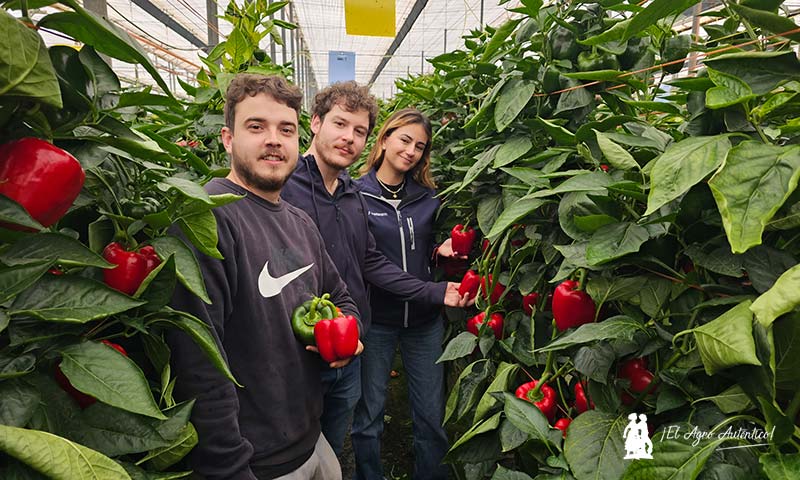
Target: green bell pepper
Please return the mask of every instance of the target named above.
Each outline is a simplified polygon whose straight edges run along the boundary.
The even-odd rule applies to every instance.
[[[315,345],[314,332],[314,326],[320,321],[324,319],[331,319],[338,316],[338,309],[329,299],[330,295],[326,293],[321,297],[314,297],[297,307],[293,312],[291,319],[291,323],[293,331],[298,341],[306,345]]]

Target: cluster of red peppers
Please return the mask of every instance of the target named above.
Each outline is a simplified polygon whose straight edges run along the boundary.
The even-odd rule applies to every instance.
[[[37,138],[27,137],[0,146],[0,193],[13,200],[24,208],[30,216],[42,225],[48,227],[56,223],[69,209],[79,194],[84,184],[85,174],[78,160],[70,154],[46,141]],[[9,228],[23,230],[22,226],[3,224]]]
[[[638,395],[646,392],[649,388],[654,378],[653,373],[647,369],[647,359],[643,357],[641,358],[634,358],[622,363],[619,369],[618,378],[629,381],[629,391]],[[627,405],[633,404],[635,399],[627,392],[622,392],[622,402]]]
[[[66,392],[77,402],[81,409],[85,409],[93,404],[97,401],[95,397],[91,396],[76,389],[70,382],[66,376],[62,371],[59,365],[56,365],[55,376],[56,381],[62,389]],[[119,344],[104,339],[100,342],[114,349],[123,355],[127,357],[128,355],[125,349]]]
[[[326,293],[321,297],[314,297],[294,309],[291,319],[292,329],[298,341],[305,345],[316,345],[320,355],[327,363],[352,357],[357,352],[359,336],[358,323],[355,317],[343,314],[329,299],[330,295]]]

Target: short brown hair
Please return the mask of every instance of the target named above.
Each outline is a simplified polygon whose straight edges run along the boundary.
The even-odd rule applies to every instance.
[[[361,110],[367,110],[369,117],[369,129],[368,134],[371,132],[375,125],[378,109],[377,101],[374,96],[370,94],[368,86],[360,86],[354,81],[348,81],[344,82],[338,82],[324,89],[317,93],[314,99],[312,110],[312,114],[317,116],[323,121],[325,116],[336,104],[348,112],[355,112]]]
[[[380,130],[364,165],[359,172],[363,176],[373,169],[377,170],[383,162],[385,151],[382,147],[383,141],[399,128],[407,125],[418,124],[422,126],[427,135],[426,145],[420,160],[411,171],[413,180],[429,188],[435,188],[436,186],[431,174],[430,155],[432,143],[432,125],[427,116],[415,108],[407,108],[395,112],[387,118]]]
[[[233,78],[226,91],[224,110],[225,125],[230,129],[234,130],[235,116],[235,106],[247,96],[253,97],[260,93],[265,93],[277,101],[295,110],[299,117],[302,101],[302,92],[298,87],[289,83],[285,78],[275,75],[266,75],[246,73],[239,73]]]

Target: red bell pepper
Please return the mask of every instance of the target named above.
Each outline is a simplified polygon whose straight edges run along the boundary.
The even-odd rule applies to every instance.
[[[523,296],[522,302],[523,310],[526,315],[530,316],[533,312],[533,307],[538,303],[539,297],[539,293],[533,292]]]
[[[461,224],[457,224],[451,231],[452,248],[455,254],[460,255],[469,255],[476,237],[476,231],[471,227],[465,227]]]
[[[468,270],[464,275],[459,286],[458,292],[462,296],[469,294],[469,299],[474,299],[477,295],[478,289],[480,284],[481,278],[476,272],[472,270]]]
[[[538,395],[534,396],[534,391],[538,383],[537,379],[523,384],[518,387],[515,393],[516,397],[534,404],[547,418],[552,420],[556,412],[556,395],[554,390],[544,383],[538,391]]]
[[[45,227],[53,225],[66,213],[81,191],[85,178],[85,174],[79,162],[69,153],[41,139],[27,137],[0,146],[0,193],[10,198],[19,204],[37,221]],[[14,229],[23,229],[18,226],[9,226]]]
[[[503,335],[504,319],[503,314],[498,313],[491,314],[487,325],[493,330],[494,334],[497,339],[502,339]],[[481,312],[467,321],[467,330],[475,336],[479,336],[480,325],[485,322],[486,312]]]
[[[344,315],[339,317],[331,319],[323,319],[316,323],[314,327],[314,338],[321,357],[328,362],[332,362],[349,358],[355,354],[358,347],[359,333],[357,321],[355,317],[348,315]]]
[[[578,290],[578,282],[571,280],[567,280],[558,285],[554,292],[552,302],[552,310],[557,329],[563,331],[569,328],[577,327],[594,321],[596,307],[594,301],[586,292]]]
[[[498,303],[506,287],[499,282],[494,283],[491,293],[488,297],[489,303],[493,305]],[[489,289],[493,282],[493,276],[490,274],[481,278],[481,290],[483,293],[483,298],[487,298],[487,293]]]
[[[105,260],[117,266],[103,271],[104,280],[107,285],[128,295],[134,294],[148,274],[160,264],[160,260],[152,246],[146,246],[137,251],[126,251],[118,242],[112,242],[104,248],[103,255]]]
[[[563,437],[566,438],[567,430],[567,429],[570,424],[572,420],[568,418],[562,418],[558,420],[557,420],[554,425],[555,428],[561,430],[563,433]]]
[[[640,370],[646,370],[647,366],[647,357],[641,357],[639,358],[633,358],[626,361],[621,364],[619,370],[619,378],[629,378],[636,372]]]
[[[578,413],[582,413],[586,411],[591,408],[592,410],[595,407],[594,402],[589,402],[586,396],[584,382],[577,382],[574,387],[574,395],[575,397],[574,406]]]

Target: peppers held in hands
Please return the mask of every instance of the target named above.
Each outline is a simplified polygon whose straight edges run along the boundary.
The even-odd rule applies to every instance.
[[[538,303],[539,293],[533,292],[523,296],[522,302],[523,310],[526,315],[530,316],[533,312],[533,307]]]
[[[468,270],[464,275],[461,281],[458,291],[461,296],[464,296],[465,294],[469,294],[469,300],[474,299],[477,295],[478,289],[480,284],[481,278],[476,272],[472,270]]]
[[[497,313],[491,314],[487,325],[492,329],[496,338],[501,339],[503,335],[504,319],[503,314]],[[486,312],[481,312],[467,321],[467,330],[475,336],[479,336],[480,325],[485,322]]]
[[[542,384],[537,394],[533,394],[539,381],[534,380],[523,384],[518,387],[515,393],[516,397],[534,404],[547,418],[552,420],[556,412],[556,395],[554,390],[546,384]]]
[[[79,162],[69,153],[41,139],[27,137],[0,146],[0,193],[10,198],[19,204],[37,221],[45,227],[53,225],[66,213],[81,191],[85,178],[85,174]],[[11,227],[19,230],[23,227]]]
[[[567,280],[558,285],[554,292],[552,302],[552,310],[557,329],[561,331],[594,321],[595,311],[595,304],[591,297],[584,291],[576,290],[578,287],[578,282],[571,280]]]
[[[118,242],[112,242],[105,247],[102,254],[105,260],[117,266],[103,271],[104,281],[108,286],[128,295],[134,294],[148,274],[160,264],[161,260],[152,246],[146,246],[136,251],[127,251]]]
[[[355,317],[348,315],[344,315],[331,319],[322,319],[315,324],[314,329],[314,338],[321,357],[328,362],[332,362],[349,358],[355,355],[358,346],[359,334],[357,321]]]
[[[469,255],[476,237],[476,231],[471,227],[465,227],[461,224],[455,225],[451,231],[452,248],[454,253],[458,255]]]
[[[291,320],[292,328],[297,339],[305,345],[313,345],[315,342],[315,325],[320,321],[324,319],[332,319],[342,315],[336,306],[329,300],[330,294],[325,293],[322,297],[315,297],[303,303],[293,311]]]

